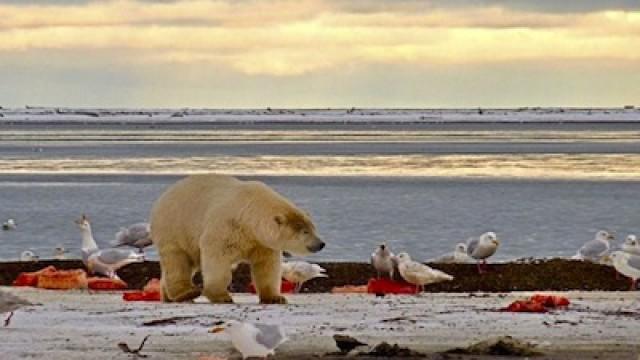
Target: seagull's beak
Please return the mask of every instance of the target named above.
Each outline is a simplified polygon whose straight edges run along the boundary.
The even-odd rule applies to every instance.
[[[493,243],[497,246],[501,245],[500,244],[500,241],[496,239],[497,240],[492,240]]]
[[[608,240],[615,240],[615,236],[611,234],[610,233],[607,237]]]
[[[217,333],[222,332],[226,329],[223,327],[215,327],[211,329],[207,332],[212,333]]]

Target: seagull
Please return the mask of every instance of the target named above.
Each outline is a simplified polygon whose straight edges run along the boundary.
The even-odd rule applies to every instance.
[[[485,273],[486,267],[486,259],[493,255],[497,250],[500,243],[495,232],[486,232],[478,238],[471,238],[467,243],[467,254],[472,258],[478,260],[477,266],[479,274]]]
[[[30,262],[39,260],[39,256],[36,255],[33,251],[29,250],[26,250],[21,253],[20,258],[21,261]]]
[[[63,245],[59,245],[54,248],[54,253],[53,255],[55,260],[62,260],[66,259],[66,250]]]
[[[632,234],[631,234],[626,237],[624,244],[622,246],[622,250],[625,252],[635,255],[640,255],[640,243],[637,239],[636,235]]]
[[[278,325],[258,324],[254,324],[232,320],[225,323],[224,326],[215,327],[208,332],[213,333],[217,333],[223,331],[229,333],[233,345],[242,355],[243,360],[249,357],[256,357],[265,358],[269,355],[274,355],[277,347],[287,340],[286,336]]]
[[[14,219],[10,218],[2,224],[2,229],[7,231],[10,230],[15,230],[17,229],[17,225]]]
[[[384,243],[379,245],[377,249],[371,254],[371,263],[375,269],[377,273],[377,277],[380,278],[382,273],[388,273],[389,279],[393,279],[394,275],[394,270],[397,265],[397,261],[395,256]]]
[[[104,275],[110,278],[118,278],[116,271],[122,267],[131,263],[144,261],[144,257],[131,250],[113,248],[107,249],[99,249],[93,237],[90,223],[88,218],[83,214],[81,218],[75,221],[81,230],[82,238],[82,250],[83,261],[90,273],[95,273]]]
[[[452,253],[445,254],[437,258],[433,259],[427,262],[438,263],[454,263],[459,264],[472,262],[475,260],[469,256],[467,252],[467,248],[466,244],[462,243],[458,243]]]
[[[136,223],[126,228],[122,227],[119,232],[116,233],[114,243],[114,247],[129,246],[137,248],[141,254],[144,248],[152,245],[151,233],[150,228],[150,224],[146,222],[139,223]]]
[[[637,281],[640,277],[640,256],[635,255],[622,251],[614,251],[610,256],[612,260],[613,265],[618,272],[630,278],[631,280],[631,290],[635,290]]]
[[[586,243],[579,249],[577,253],[573,258],[576,259],[585,260],[598,263],[602,261],[608,255],[610,248],[610,242],[616,238],[607,231],[601,230],[596,233],[595,239],[590,241]]]
[[[11,317],[13,316],[13,312],[19,308],[26,305],[32,305],[27,301],[22,299],[12,294],[0,290],[0,313],[9,313],[8,317],[4,321],[4,325],[5,327],[9,325]]]
[[[416,285],[416,294],[424,290],[424,285],[446,281],[452,281],[454,277],[439,270],[438,270],[412,260],[411,259],[408,253],[404,252],[397,255],[398,263],[398,269],[403,279],[408,282]]]
[[[295,291],[296,293],[300,291],[303,283],[311,279],[319,277],[328,277],[326,270],[317,264],[313,264],[303,261],[292,261],[283,263],[281,268],[282,273],[282,277],[286,280],[296,284]]]

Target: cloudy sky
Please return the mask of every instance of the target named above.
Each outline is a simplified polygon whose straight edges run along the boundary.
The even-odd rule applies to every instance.
[[[564,106],[603,106],[640,105],[640,0],[565,0],[273,0],[0,0],[0,106],[49,105],[55,106],[224,107],[387,107]]]

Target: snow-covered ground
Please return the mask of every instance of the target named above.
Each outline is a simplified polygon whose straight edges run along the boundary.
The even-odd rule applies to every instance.
[[[469,344],[497,336],[508,335],[538,344],[538,349],[546,354],[563,353],[599,354],[601,359],[637,359],[638,353],[640,303],[636,292],[571,292],[564,294],[573,301],[569,309],[545,314],[516,314],[496,311],[513,300],[525,297],[531,293],[487,294],[424,294],[420,296],[391,296],[379,298],[368,295],[340,295],[322,294],[289,296],[290,306],[257,306],[255,296],[235,294],[236,305],[211,305],[200,299],[194,304],[124,303],[119,293],[90,294],[78,291],[60,292],[34,289],[2,288],[38,304],[16,311],[9,328],[0,328],[1,359],[115,359],[126,358],[116,344],[126,342],[134,349],[146,335],[151,335],[142,352],[154,359],[197,359],[203,355],[229,356],[235,353],[225,335],[215,335],[207,332],[216,322],[234,318],[282,325],[290,340],[278,349],[278,354],[296,357],[304,355],[323,354],[337,350],[331,337],[335,334],[347,334],[374,345],[382,341],[405,345],[417,350],[428,352],[440,351]],[[173,317],[175,322],[145,327],[145,322]]]
[[[627,106],[619,108],[539,108],[487,109],[480,108],[460,109],[307,109],[130,109],[53,108],[46,107],[0,108],[0,123],[13,122],[96,122],[114,123],[124,122],[161,123],[165,122],[178,123],[191,123],[195,122],[210,123],[254,123],[258,122],[272,123],[380,123],[499,122],[627,122],[640,121],[640,107]]]

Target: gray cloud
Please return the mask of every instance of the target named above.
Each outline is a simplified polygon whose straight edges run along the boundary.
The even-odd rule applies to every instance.
[[[326,0],[327,3],[335,4],[339,8],[350,12],[365,13],[394,10],[427,10],[437,8],[458,8],[463,7],[480,8],[488,6],[499,6],[510,9],[555,13],[577,13],[607,10],[640,10],[640,1],[636,0],[506,0]],[[25,5],[75,5],[96,2],[106,2],[110,0],[0,0],[0,4]],[[138,2],[155,3],[169,3],[175,2],[179,0],[137,0]],[[261,2],[269,2],[269,0],[226,0],[233,3],[250,1]]]
[[[368,13],[382,11],[398,10],[415,11],[435,9],[466,8],[481,8],[491,6],[499,6],[508,9],[553,13],[579,13],[606,10],[640,10],[640,1],[636,0],[565,0],[561,1],[551,0],[440,0],[364,0],[357,1],[347,0],[328,0],[348,12],[363,13]]]

